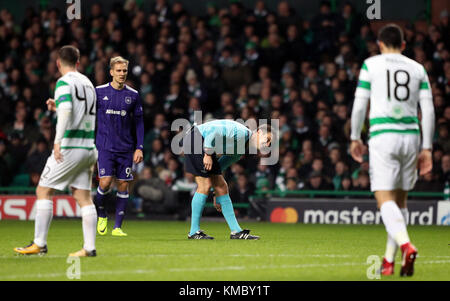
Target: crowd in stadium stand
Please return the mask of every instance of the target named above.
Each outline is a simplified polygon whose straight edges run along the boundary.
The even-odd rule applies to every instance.
[[[367,152],[361,165],[349,157],[350,114],[359,71],[365,58],[378,54],[376,36],[365,18],[346,2],[333,13],[329,1],[318,2],[318,11],[312,19],[306,20],[286,2],[280,0],[275,11],[268,10],[264,1],[256,1],[255,7],[245,7],[238,1],[231,1],[226,7],[219,7],[212,2],[207,3],[207,15],[197,16],[189,14],[180,2],[157,0],[150,12],[141,11],[134,1],[114,5],[110,11],[104,11],[100,4],[92,4],[89,13],[80,20],[67,21],[65,13],[51,8],[38,11],[28,8],[22,22],[18,22],[7,9],[0,12],[0,186],[35,186],[52,148],[55,121],[55,115],[47,111],[45,102],[53,93],[58,74],[55,59],[59,46],[73,44],[81,50],[79,71],[87,75],[96,86],[110,82],[108,64],[111,57],[120,55],[130,60],[127,84],[138,90],[143,102],[146,132],[145,136],[144,163],[136,168],[139,178],[132,192],[144,198],[162,198],[173,192],[189,192],[196,189],[193,177],[183,172],[183,157],[173,155],[170,147],[171,139],[176,133],[170,130],[171,122],[179,117],[193,121],[193,111],[202,110],[204,119],[218,118],[243,119],[275,118],[280,121],[280,162],[274,166],[260,165],[258,158],[248,157],[233,165],[225,174],[230,183],[231,197],[234,202],[246,202],[255,189],[307,190],[370,190]],[[433,154],[434,168],[432,173],[419,179],[416,190],[443,191],[450,169],[450,30],[448,12],[440,14],[439,23],[429,25],[426,32],[417,31],[412,23],[404,28],[406,47],[404,54],[424,65],[430,79],[436,115],[436,126]],[[162,184],[168,191],[157,191]]]

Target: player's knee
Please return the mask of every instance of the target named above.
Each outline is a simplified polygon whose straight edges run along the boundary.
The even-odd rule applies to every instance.
[[[99,184],[100,188],[104,191],[109,191],[109,190],[111,186],[112,180],[110,179],[106,179],[104,180],[100,180]]]
[[[46,187],[38,186],[37,185],[36,192],[37,199],[50,199],[51,197],[51,189]]]
[[[118,191],[124,192],[122,191],[128,191],[129,183],[126,181],[119,180],[117,183],[117,185]]]

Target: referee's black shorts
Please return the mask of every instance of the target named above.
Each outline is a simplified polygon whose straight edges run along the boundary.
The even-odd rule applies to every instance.
[[[212,167],[210,171],[206,171],[204,167],[203,160],[205,152],[203,146],[204,139],[196,126],[192,126],[188,131],[183,142],[183,146],[185,161],[185,171],[192,174],[196,176],[206,177],[206,178],[212,175],[220,175],[221,171],[219,163],[216,154],[213,154],[212,157],[213,162]],[[199,144],[201,141],[201,145]]]

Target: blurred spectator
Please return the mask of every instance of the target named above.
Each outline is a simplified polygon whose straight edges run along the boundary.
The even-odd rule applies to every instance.
[[[243,174],[242,174],[238,176],[236,185],[233,186],[230,191],[230,196],[233,201],[234,202],[238,203],[249,204],[250,195],[251,196],[252,196],[254,192],[254,186],[249,183],[248,182],[247,176]],[[235,212],[237,210],[239,215],[244,215],[248,214],[246,208],[236,208]]]
[[[444,183],[441,182],[436,179],[435,178],[432,173],[429,173],[425,175],[420,177],[417,182],[414,189],[416,191],[425,191],[429,192],[432,191],[443,192],[444,188]],[[435,197],[431,198],[435,200]]]
[[[347,175],[348,169],[347,165],[342,161],[338,161],[334,166],[335,166],[335,172],[334,176],[332,180],[333,185],[335,190],[341,190],[342,186],[341,187],[343,178]]]
[[[305,190],[333,190],[333,189],[332,185],[326,182],[322,175],[319,171],[313,171],[309,176],[308,180],[305,186]]]
[[[355,182],[356,184],[353,188],[354,190],[365,191],[369,191],[370,189],[370,181],[368,172],[363,170],[364,171],[359,172]]]
[[[445,183],[446,181],[450,182],[450,153],[446,153],[448,154],[443,155],[441,159],[441,164],[440,166],[436,166],[435,168],[440,169],[438,178],[440,183]]]
[[[50,149],[49,151],[47,142],[44,137],[40,137],[36,142],[32,149],[30,151],[30,155],[28,155],[26,162],[27,170],[30,175],[31,183],[33,186],[37,186],[38,182],[39,182],[40,176],[45,166],[46,161],[51,154]]]
[[[10,182],[11,180],[11,176],[12,159],[11,157],[7,152],[5,141],[4,139],[0,139],[0,185],[3,186],[7,186]]]
[[[174,213],[177,207],[175,196],[173,191],[170,190],[164,183],[164,181],[154,176],[151,168],[146,165],[142,171],[138,180],[133,189],[133,193],[137,198],[135,201],[135,212],[149,214],[170,214]]]

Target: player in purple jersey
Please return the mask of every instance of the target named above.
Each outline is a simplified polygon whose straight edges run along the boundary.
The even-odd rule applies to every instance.
[[[133,163],[139,164],[143,159],[143,149],[144,129],[142,105],[138,92],[125,84],[128,71],[128,60],[119,56],[111,59],[110,64],[110,73],[113,79],[110,83],[96,87],[97,101],[97,120],[96,147],[98,151],[98,172],[100,180],[95,201],[97,208],[98,217],[97,230],[100,235],[107,235],[107,217],[104,204],[106,196],[110,191],[113,177],[115,177],[117,186],[115,224],[112,231],[112,236],[128,236],[121,229],[129,197],[128,193],[129,181],[133,180],[132,171]]]

